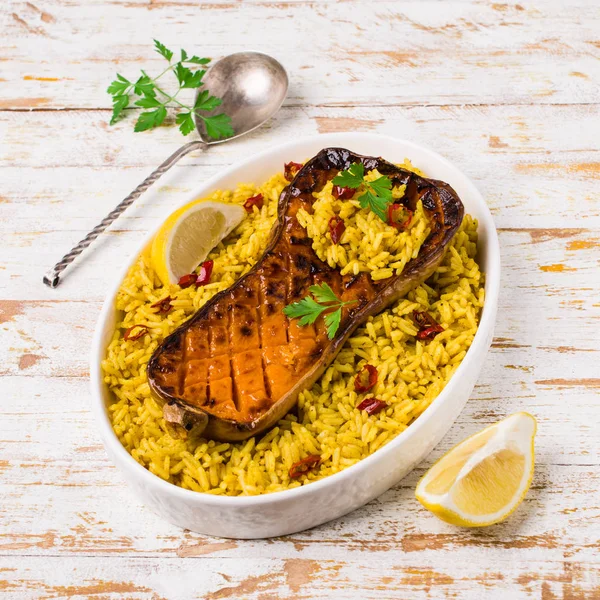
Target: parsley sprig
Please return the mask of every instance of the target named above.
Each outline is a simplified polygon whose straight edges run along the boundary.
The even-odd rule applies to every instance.
[[[182,90],[201,88],[206,71],[203,67],[209,63],[211,59],[194,56],[189,56],[185,50],[181,49],[179,60],[173,62],[174,53],[157,40],[154,40],[156,51],[168,61],[169,66],[154,78],[142,70],[141,75],[136,81],[130,81],[119,73],[106,91],[112,96],[113,110],[110,122],[112,126],[123,117],[123,110],[132,104],[146,110],[139,114],[134,128],[136,132],[145,131],[160,126],[167,116],[167,108],[177,108],[176,121],[182,134],[187,135],[195,129],[194,114],[205,122],[207,134],[214,139],[221,139],[234,135],[230,117],[224,114],[210,115],[203,115],[202,112],[212,111],[222,104],[222,99],[211,95],[207,90],[200,91],[193,105],[184,104],[178,97]],[[179,87],[173,94],[159,86],[158,80],[171,71],[174,74]],[[195,70],[185,65],[196,65],[201,67]]]
[[[340,325],[342,313],[342,307],[356,302],[356,300],[346,301],[341,301],[327,283],[321,283],[323,284],[310,286],[309,291],[314,297],[314,298],[309,295],[299,301],[288,305],[284,308],[283,313],[290,318],[299,318],[298,325],[303,326],[314,323],[319,316],[326,311],[332,309],[337,309],[324,315],[324,321],[326,326],[328,338],[333,339]]]
[[[382,221],[387,222],[387,209],[389,204],[393,202],[392,189],[392,181],[386,176],[382,176],[375,180],[371,181],[365,181],[364,176],[364,165],[361,163],[353,163],[348,170],[340,172],[332,181],[333,185],[354,189],[363,186],[365,193],[358,197],[361,208],[368,208],[376,214]]]

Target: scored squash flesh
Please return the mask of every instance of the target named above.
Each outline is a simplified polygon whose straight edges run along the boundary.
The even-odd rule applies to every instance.
[[[268,429],[293,408],[301,391],[311,386],[330,364],[353,331],[371,315],[378,313],[429,277],[442,260],[445,249],[460,225],[465,210],[455,191],[445,182],[424,178],[379,158],[362,156],[340,148],[326,148],[306,163],[280,195],[277,220],[267,250],[251,271],[226,290],[216,295],[185,323],[167,337],[151,357],[147,370],[150,386],[155,398],[164,405],[164,415],[168,422],[192,429],[208,438],[230,441],[242,440]],[[312,248],[312,241],[296,218],[299,208],[311,212],[313,193],[318,191],[340,171],[347,170],[354,162],[363,162],[366,171],[376,169],[391,179],[394,186],[406,186],[405,196],[399,201],[413,211],[420,199],[430,222],[431,232],[416,257],[408,263],[402,273],[380,281],[372,281],[369,274],[343,275],[319,259]],[[296,319],[289,319],[282,313],[285,306],[308,295],[310,286],[326,282],[342,301],[356,301],[343,307],[340,325],[333,339],[328,339],[323,319],[319,318],[314,325],[298,326]]]

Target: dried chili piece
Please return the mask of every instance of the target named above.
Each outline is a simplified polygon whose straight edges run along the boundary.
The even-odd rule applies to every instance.
[[[430,314],[425,311],[421,311],[413,310],[413,318],[416,324],[419,328],[416,338],[422,340],[432,340],[440,333],[444,331],[444,329]]]
[[[253,213],[253,207],[256,206],[259,210],[263,207],[264,203],[264,199],[262,193],[256,195],[247,199],[243,205],[245,209],[248,213]]]
[[[291,479],[295,479],[299,477],[320,464],[321,460],[320,456],[310,455],[297,462],[292,465],[289,471],[289,475]]]
[[[378,413],[382,410],[388,406],[387,403],[373,397],[362,400],[363,401],[356,407],[360,410],[366,411],[369,415],[373,415]]]
[[[338,215],[334,215],[329,221],[328,226],[332,241],[334,244],[338,244],[346,228],[343,219]]]
[[[427,312],[423,311],[413,310],[413,319],[415,323],[420,328],[425,328],[431,326],[433,320]]]
[[[407,208],[403,204],[397,203],[393,203],[389,205],[387,210],[388,224],[394,227],[400,231],[404,231],[409,227],[413,217],[414,212]]]
[[[168,296],[162,299],[151,305],[151,308],[157,308],[157,313],[168,313],[172,308],[171,302],[175,299]]]
[[[304,166],[300,163],[293,162],[289,162],[284,165],[284,176],[286,180],[291,181],[293,180],[297,172]]]
[[[440,333],[445,330],[440,325],[436,325],[431,327],[421,330],[417,333],[417,338],[421,340],[432,340]]]
[[[355,195],[356,190],[352,188],[339,186],[335,184],[332,188],[332,195],[337,199],[341,199],[343,200],[350,199]]]
[[[377,384],[378,371],[374,365],[366,364],[363,368],[357,375],[354,382],[355,391],[362,393],[366,392],[372,389]]]
[[[125,331],[123,339],[126,341],[135,341],[141,338],[148,331],[148,327],[140,324],[136,324],[129,328]],[[134,333],[137,328],[139,330]]]
[[[179,279],[178,284],[179,286],[184,289],[193,285],[196,283],[198,276],[196,273],[192,273],[184,275]]]
[[[203,262],[200,268],[200,271],[195,282],[197,287],[208,284],[210,280],[212,273],[214,263],[211,259],[207,261]]]

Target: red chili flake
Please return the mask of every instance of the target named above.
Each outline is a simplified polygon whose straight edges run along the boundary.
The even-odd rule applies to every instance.
[[[413,310],[413,319],[420,329],[416,335],[417,339],[424,340],[430,340],[435,338],[440,333],[444,331],[444,329],[428,312]]]
[[[253,207],[256,206],[259,210],[263,207],[264,201],[263,195],[260,193],[256,195],[247,199],[243,205],[245,209],[248,213],[253,213]]]
[[[373,397],[362,400],[363,401],[356,407],[360,410],[366,411],[369,415],[373,415],[378,413],[389,405],[386,403]]]
[[[299,477],[320,464],[321,460],[320,456],[310,455],[297,462],[292,465],[289,471],[289,475],[291,479],[295,479]]]
[[[366,392],[372,389],[377,383],[378,372],[375,366],[368,364],[363,367],[363,368],[357,375],[354,382],[355,391],[362,393]]]
[[[191,273],[189,274],[183,275],[179,280],[178,285],[182,288],[187,288],[196,283],[198,276],[196,273]]]
[[[171,301],[175,299],[169,296],[151,305],[151,308],[158,308],[157,313],[167,313],[172,309]]]
[[[203,262],[200,268],[200,271],[195,282],[197,287],[205,285],[209,283],[211,276],[213,268],[213,263],[212,259],[207,261]]]
[[[417,334],[417,338],[421,340],[432,340],[440,333],[445,330],[440,325],[436,325],[419,331]]]
[[[134,325],[126,330],[124,334],[124,341],[134,341],[139,339],[148,332],[148,327],[144,325],[138,325]],[[135,329],[139,329],[137,332],[133,333]]]
[[[400,231],[406,230],[409,226],[412,220],[414,212],[399,203],[394,203],[389,205],[387,210],[388,224],[394,227]]]
[[[331,217],[328,224],[331,237],[333,243],[338,244],[346,228],[343,219],[338,215]]]
[[[291,181],[293,180],[297,172],[304,166],[300,163],[290,162],[284,165],[284,176],[286,180]]]
[[[333,196],[337,199],[341,199],[343,200],[350,199],[355,195],[356,190],[351,188],[334,185],[332,188],[332,192]]]

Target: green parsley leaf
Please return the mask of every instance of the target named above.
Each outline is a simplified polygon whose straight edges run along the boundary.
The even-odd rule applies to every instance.
[[[210,111],[216,108],[221,105],[222,101],[221,99],[214,96],[211,96],[207,90],[205,90],[198,94],[194,106],[194,110],[201,110]]]
[[[183,87],[186,81],[194,75],[191,70],[183,65],[180,61],[175,65],[174,72],[181,87]]]
[[[164,106],[160,106],[153,111],[148,112],[144,112],[140,114],[134,128],[134,132],[140,132],[160,126],[164,120],[167,114],[166,108]]]
[[[386,176],[382,176],[377,179],[366,183],[379,196],[389,201],[393,200],[392,199],[392,183],[390,179]]]
[[[326,327],[328,337],[331,341],[334,337],[340,325],[342,312],[341,308],[338,308],[337,310],[324,316],[324,320]]]
[[[211,59],[209,58],[201,58],[195,55],[190,58],[185,60],[185,61],[182,59],[183,62],[186,62],[194,64],[205,65],[209,63],[210,63]]]
[[[199,115],[206,125],[207,134],[212,138],[216,140],[233,136],[234,135],[234,131],[231,125],[231,118],[223,113],[213,116],[207,116]]]
[[[340,172],[332,181],[333,185],[355,189],[359,187],[364,181],[364,165],[361,163],[353,163],[348,170]]]
[[[387,209],[389,204],[393,202],[392,187],[392,182],[388,177],[384,175],[373,181],[365,181],[364,176],[364,165],[361,163],[353,163],[347,171],[343,171],[333,178],[332,183],[339,186],[354,189],[364,186],[365,193],[358,197],[359,204],[363,208],[368,208],[374,212],[382,221],[387,222]]]
[[[195,72],[191,72],[191,75],[187,77],[182,87],[185,88],[198,88],[203,84],[202,79],[206,72],[205,70],[199,70]]]
[[[181,88],[196,88],[202,86],[202,79],[206,72],[205,70],[199,70],[195,72],[191,71],[188,67],[183,66],[182,62],[178,62],[175,66],[174,71]]]
[[[123,110],[131,104],[147,110],[139,114],[134,128],[135,132],[144,131],[159,126],[164,122],[169,108],[175,108],[175,121],[183,135],[187,135],[195,129],[195,118],[201,118],[205,124],[207,135],[218,140],[234,135],[230,117],[225,114],[210,115],[223,103],[221,99],[212,95],[206,90],[202,90],[191,105],[184,103],[181,96],[176,98],[182,90],[201,88],[206,71],[203,67],[210,63],[211,59],[194,55],[190,57],[186,50],[180,49],[180,60],[172,62],[174,53],[159,41],[154,39],[155,51],[169,61],[169,65],[159,76],[153,77],[141,69],[141,74],[136,81],[130,81],[119,73],[106,90],[112,95],[113,110],[110,123],[115,124],[123,114]],[[173,92],[168,92],[159,86],[158,80],[168,73],[174,74],[180,87]],[[201,116],[200,111],[209,113]],[[189,68],[183,64],[195,65]]]
[[[135,82],[134,86],[134,90],[137,95],[155,96],[155,85],[149,76],[144,74]]]
[[[339,300],[330,286],[326,283],[322,283],[322,284],[309,287],[309,292],[312,293],[316,300],[319,302],[327,303],[328,302],[339,302]]]
[[[168,61],[170,62],[172,57],[173,57],[173,52],[165,47],[162,43],[155,39],[154,40],[155,46],[155,50],[160,54]]]
[[[313,294],[315,298],[314,300],[310,295],[297,302],[288,305],[283,309],[283,313],[290,318],[299,318],[298,325],[303,326],[314,323],[319,316],[324,312],[331,309],[337,309],[332,312],[324,315],[324,322],[326,326],[329,339],[333,339],[341,322],[342,310],[343,306],[357,302],[358,301],[354,300],[344,302],[339,299],[327,283],[323,283],[319,285],[314,285],[309,288],[309,292]],[[321,302],[328,303],[330,304],[321,304]]]
[[[163,105],[156,97],[149,95],[136,101],[134,104],[143,108],[155,108]]]
[[[310,296],[307,296],[299,301],[286,306],[283,310],[283,313],[290,318],[300,318],[298,324],[301,326],[314,323],[320,314],[327,309],[327,306],[323,306],[319,304]]]
[[[127,91],[131,84],[126,78],[119,74],[117,74],[117,78],[112,82],[107,89],[107,92],[112,95],[122,95]]]
[[[362,208],[368,208],[378,216],[382,221],[387,222],[387,216],[386,212],[389,202],[384,198],[379,197],[370,190],[368,190],[358,198],[359,203]]]
[[[181,112],[176,117],[176,123],[179,125],[179,129],[185,137],[195,129],[195,125],[193,116],[192,112]]]
[[[113,98],[113,112],[111,117],[110,124],[111,125],[115,124],[118,120],[124,108],[128,106],[129,102],[129,97],[126,95],[114,95]]]

